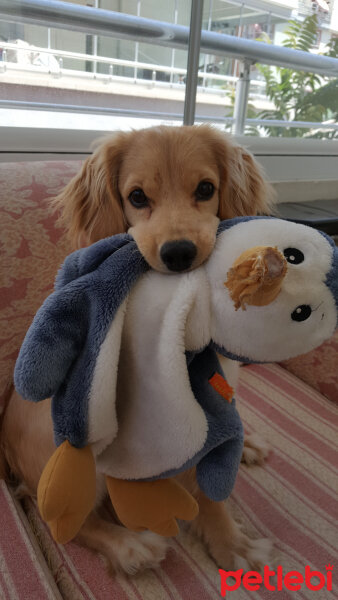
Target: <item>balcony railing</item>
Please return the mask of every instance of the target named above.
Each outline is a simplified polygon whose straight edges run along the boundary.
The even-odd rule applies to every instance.
[[[198,60],[199,52],[220,55],[238,59],[242,65],[241,73],[236,86],[234,118],[229,120],[234,121],[234,133],[239,134],[243,133],[246,122],[287,127],[338,128],[336,124],[309,123],[290,121],[246,120],[246,116],[251,66],[256,62],[315,73],[323,76],[338,77],[338,59],[259,42],[247,40],[209,31],[201,31],[201,24],[203,0],[192,0],[192,18],[190,28],[159,21],[53,0],[0,0],[0,19],[11,22],[28,23],[49,27],[67,29],[98,35],[130,40],[174,48],[188,49],[188,67],[186,73],[186,84],[184,122],[190,125],[195,119],[195,105],[198,77],[218,79],[217,74],[198,71]],[[163,67],[130,61],[133,67],[149,68],[155,71],[162,71]],[[105,57],[91,56],[92,61],[107,61],[112,65],[118,60]],[[31,103],[32,108],[42,107],[55,109],[56,105],[45,103]],[[19,106],[18,102],[1,101],[0,106],[8,105]],[[72,107],[77,110],[88,111],[88,107]],[[174,67],[166,67],[167,72],[175,72]],[[202,115],[197,115],[195,120],[204,120]],[[89,60],[88,55],[82,55],[81,59]],[[168,113],[166,118],[177,117]],[[57,104],[59,110],[66,105]],[[59,51],[56,55],[63,58]],[[154,118],[160,114],[153,113]]]
[[[38,67],[26,64],[21,66],[7,60],[7,50],[20,51],[28,54],[32,52],[49,56],[53,56],[59,58],[59,72],[55,73],[60,75],[64,74],[71,75],[87,76],[93,78],[98,78],[97,72],[77,71],[73,69],[63,69],[63,59],[67,58],[80,61],[90,62],[94,64],[100,63],[109,65],[109,75],[99,74],[99,77],[106,81],[111,80],[114,75],[114,66],[133,68],[136,76],[131,79],[137,79],[137,70],[144,69],[151,72],[154,84],[163,83],[156,81],[155,76],[157,72],[165,73],[169,75],[186,76],[186,69],[170,66],[134,60],[119,59],[100,55],[96,55],[41,47],[35,45],[29,48],[16,43],[0,42],[0,45],[4,52],[0,64],[0,70],[4,71],[9,68],[37,71],[47,73],[51,73],[52,69],[45,67]],[[238,77],[199,70],[197,74],[199,79],[206,80],[214,80],[221,83],[234,84],[238,81]],[[261,80],[251,80],[251,83],[258,87],[265,88],[265,83]],[[209,87],[204,91],[210,91]]]

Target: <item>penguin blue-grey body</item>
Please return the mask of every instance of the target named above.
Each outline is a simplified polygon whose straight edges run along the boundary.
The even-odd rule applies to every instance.
[[[338,282],[338,252],[331,240],[315,230],[276,219],[264,218],[234,219],[220,224],[215,248],[207,263],[190,273],[167,275],[151,271],[128,233],[105,239],[68,257],[58,275],[54,292],[39,310],[25,338],[15,369],[15,386],[24,398],[36,401],[52,396],[52,409],[56,444],[67,440],[79,448],[91,443],[99,470],[114,477],[129,479],[150,479],[170,476],[196,465],[199,486],[212,500],[221,500],[230,494],[236,477],[242,449],[243,429],[233,400],[228,403],[211,385],[209,380],[215,372],[223,375],[216,353],[247,362],[279,360],[310,350],[332,334],[337,324]],[[230,268],[239,254],[257,244],[275,246],[288,257],[288,271],[278,298],[267,307],[249,306],[246,311],[236,311],[224,283]],[[304,316],[298,311],[307,306]]]

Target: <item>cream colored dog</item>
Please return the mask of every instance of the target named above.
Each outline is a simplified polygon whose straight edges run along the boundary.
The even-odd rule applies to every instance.
[[[252,155],[220,132],[208,126],[176,127],[161,127],[116,134],[100,142],[92,156],[86,160],[81,171],[55,200],[75,249],[116,233],[129,231],[149,264],[158,271],[169,273],[194,269],[206,260],[213,249],[217,227],[220,219],[271,212],[272,193]],[[35,404],[24,401],[14,392],[4,417],[1,441],[4,455],[9,468],[24,485],[24,492],[35,495],[41,472],[55,448],[53,438],[49,401]],[[194,470],[180,474],[179,480],[199,502],[200,512],[191,527],[206,543],[213,558],[220,567],[227,569],[238,566],[256,569],[267,562],[270,545],[266,540],[252,541],[240,531],[228,512],[226,504],[211,501],[198,489]],[[167,541],[151,532],[134,533],[100,515],[104,500],[104,487],[99,477],[96,510],[88,517],[77,539],[106,557],[113,570],[121,570],[130,573],[158,564],[165,556]],[[246,440],[244,455],[247,462],[261,462],[266,454],[266,446],[254,438]],[[229,360],[222,363],[231,385],[235,385],[238,367]]]

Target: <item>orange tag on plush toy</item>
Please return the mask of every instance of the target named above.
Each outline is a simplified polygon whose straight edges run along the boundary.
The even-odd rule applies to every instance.
[[[234,393],[233,389],[227,382],[219,373],[215,373],[209,380],[210,385],[224,398],[230,403],[231,403]]]

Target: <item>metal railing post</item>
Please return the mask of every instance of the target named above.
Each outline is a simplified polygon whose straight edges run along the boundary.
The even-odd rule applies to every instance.
[[[63,63],[63,59],[61,56],[58,60],[59,66],[59,72],[57,73],[57,77],[61,78],[62,76]]]
[[[98,37],[99,36],[95,35],[93,37],[93,53],[96,57],[98,53]],[[93,64],[93,71],[96,76],[97,73],[97,64],[96,60]],[[99,0],[95,0],[95,9],[98,9],[99,7]]]
[[[246,60],[242,62],[241,67],[240,75],[236,85],[235,97],[234,114],[233,113],[234,122],[232,130],[232,133],[236,135],[242,135],[244,132],[247,108],[250,84],[250,69],[253,62]]]
[[[137,40],[135,43],[135,53],[134,55],[135,63],[137,63],[139,59],[139,43]],[[141,11],[141,0],[138,0],[137,3],[137,17],[140,17]],[[134,82],[136,82],[138,74],[138,70],[136,65],[134,68]]]
[[[170,82],[171,86],[173,84],[174,74],[173,70],[175,66],[175,48],[172,48],[171,57],[171,67],[170,78]],[[178,0],[175,0],[174,15],[174,24],[177,25],[178,21]]]
[[[2,60],[0,63],[0,72],[5,73],[7,69],[6,60],[7,62],[7,51],[4,49],[2,53]]]
[[[203,0],[192,0],[191,7],[191,15],[188,53],[186,87],[184,109],[184,116],[183,121],[184,125],[193,125],[195,117],[196,95],[197,91],[199,60],[202,24],[203,12]]]
[[[204,73],[202,87],[205,88],[206,79],[205,75],[207,72],[207,67],[210,56],[208,53],[206,56],[205,54],[204,67]],[[210,0],[209,11],[208,23],[208,27],[207,30],[209,31],[211,30],[212,20],[213,0]]]

